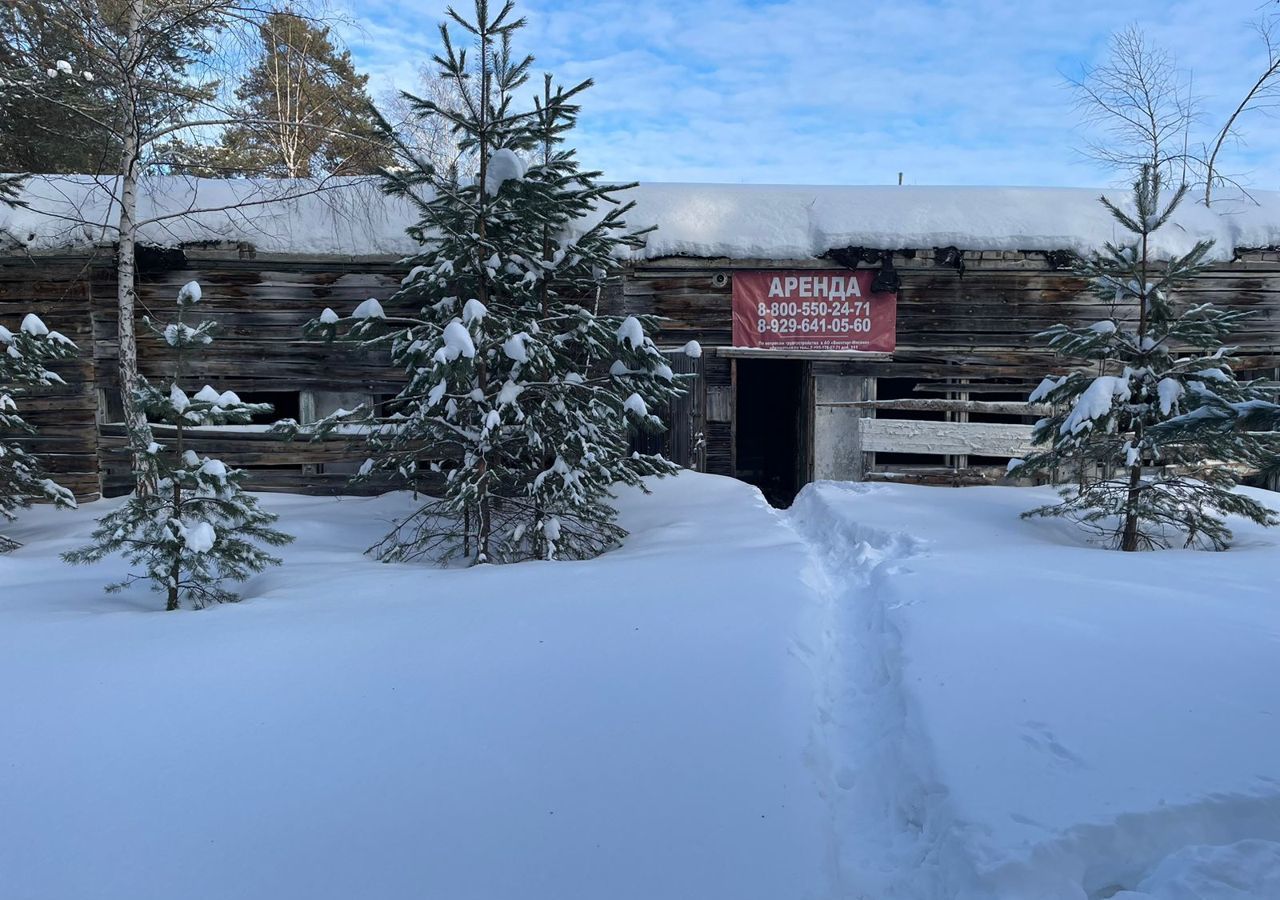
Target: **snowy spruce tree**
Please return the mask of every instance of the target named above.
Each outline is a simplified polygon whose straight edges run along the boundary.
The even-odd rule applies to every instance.
[[[474,57],[454,46],[447,25],[439,28],[444,51],[434,61],[457,88],[451,105],[405,95],[418,117],[438,117],[448,125],[475,171],[460,174],[422,159],[386,175],[385,190],[414,204],[421,219],[409,231],[423,246],[391,307],[417,313],[388,315],[376,300],[365,301],[346,319],[327,309],[312,330],[367,347],[388,346],[409,379],[396,399],[374,411],[365,475],[390,472],[432,496],[375,549],[384,560],[463,556],[475,562],[592,557],[616,545],[625,533],[616,522],[610,487],[619,484],[643,487],[642,477],[673,474],[677,467],[659,455],[631,452],[630,435],[637,429],[662,429],[654,412],[683,391],[680,382],[646,332],[655,324],[650,318],[601,316],[595,308],[603,286],[618,270],[618,252],[643,245],[643,233],[627,232],[623,217],[632,207],[614,198],[628,187],[598,184],[599,173],[582,170],[563,140],[577,120],[577,98],[590,81],[568,89],[553,87],[549,75],[529,109],[514,109],[516,94],[525,85],[532,58],[512,56],[511,39],[524,23],[507,3],[494,15],[485,0],[477,0],[472,20],[450,11],[451,20],[475,45]],[[342,413],[319,424],[321,434],[354,417]]]
[[[76,503],[72,494],[45,476],[38,461],[19,443],[18,438],[36,432],[20,415],[19,402],[34,389],[63,383],[61,377],[46,368],[49,362],[74,356],[78,350],[74,343],[56,331],[50,331],[35,314],[25,316],[16,334],[0,324],[0,521],[13,521],[17,510],[37,501],[47,501],[59,506],[75,508]],[[0,553],[16,549],[20,544],[0,533]]]
[[[26,176],[0,173],[0,207],[7,206],[11,208],[23,204],[20,198],[21,189],[25,181]]]
[[[1015,466],[1021,476],[1035,473],[1078,474],[1078,483],[1062,489],[1062,501],[1029,511],[1026,516],[1066,516],[1125,552],[1173,545],[1226,549],[1232,537],[1224,518],[1231,513],[1265,525],[1278,524],[1272,511],[1234,490],[1237,470],[1262,467],[1274,450],[1273,437],[1217,426],[1206,411],[1264,401],[1271,385],[1237,380],[1226,339],[1247,313],[1219,310],[1209,304],[1179,302],[1172,293],[1204,269],[1211,242],[1200,242],[1186,254],[1157,262],[1151,248],[1151,236],[1165,225],[1186,194],[1185,186],[1162,199],[1159,173],[1148,166],[1134,186],[1131,210],[1100,200],[1133,240],[1111,245],[1081,261],[1078,269],[1099,301],[1112,305],[1112,317],[1085,327],[1054,326],[1042,335],[1063,358],[1088,365],[1044,380],[1028,399],[1051,406],[1052,414],[1036,423],[1032,439],[1046,447]]]
[[[270,410],[270,405],[243,403],[232,391],[221,393],[207,385],[190,397],[180,386],[186,355],[211,343],[214,322],[185,323],[183,314],[202,298],[199,283],[190,282],[178,292],[176,322],[161,325],[144,318],[144,325],[174,350],[175,376],[167,390],[152,385],[144,379],[136,400],[150,422],[172,425],[172,445],[152,442],[146,451],[160,476],[157,491],[132,495],[124,505],[99,520],[91,545],[63,555],[71,563],[94,563],[117,551],[140,570],[107,588],[114,593],[142,580],[150,580],[153,590],[165,594],[167,611],[239,600],[222,582],[239,581],[280,561],[258,545],[283,546],[293,539],[271,527],[278,517],[260,509],[256,499],[242,491],[243,471],[230,469],[219,460],[200,456],[185,445],[186,429],[192,426],[248,423],[252,415]]]

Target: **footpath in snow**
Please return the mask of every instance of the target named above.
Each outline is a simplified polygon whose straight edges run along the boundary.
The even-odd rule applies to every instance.
[[[945,489],[828,483],[811,486],[798,498],[789,516],[816,550],[818,592],[828,598],[823,743],[838,796],[834,804],[840,871],[868,897],[1073,900],[1116,897],[1168,900],[1263,900],[1280,896],[1280,593],[1280,535],[1238,522],[1238,547],[1226,553],[1175,551],[1129,555],[1088,548],[1064,522],[1020,522],[1017,514],[1047,499],[1048,492],[1014,488]],[[1276,494],[1254,493],[1275,506]]]
[[[1167,552],[1124,555],[1088,548],[1062,523],[1018,521],[1046,492],[1011,488],[952,489],[823,483],[805,488],[789,512],[772,511],[754,489],[729,479],[688,473],[621,498],[626,546],[595,561],[456,569],[378,564],[360,553],[412,507],[406,495],[340,500],[268,495],[261,499],[298,541],[283,551],[285,565],[248,581],[243,604],[168,614],[145,588],[106,597],[123,564],[68,569],[56,555],[83,542],[109,500],[70,513],[36,508],[7,531],[27,546],[0,559],[0,894],[2,900],[347,900],[351,897],[556,900],[1272,900],[1280,895],[1280,535],[1242,525],[1238,547],[1226,553]]]

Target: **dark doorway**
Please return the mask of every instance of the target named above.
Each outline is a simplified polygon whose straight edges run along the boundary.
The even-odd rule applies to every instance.
[[[773,506],[784,508],[790,505],[801,486],[809,480],[809,422],[811,402],[804,387],[809,379],[807,363],[795,360],[737,359],[736,364],[735,448],[736,452],[735,476],[759,488]]]
[[[252,415],[250,424],[272,424],[283,419],[291,419],[298,420],[300,416],[300,391],[250,391],[237,393],[243,402],[256,404],[263,403],[270,404],[272,408],[269,412]]]

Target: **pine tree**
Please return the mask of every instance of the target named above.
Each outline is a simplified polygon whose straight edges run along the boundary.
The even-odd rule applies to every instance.
[[[25,205],[20,198],[21,191],[26,179],[25,175],[11,174],[0,174],[0,205],[11,208]]]
[[[644,476],[674,474],[676,467],[660,456],[631,452],[633,430],[662,428],[654,413],[683,389],[647,333],[651,318],[599,316],[593,307],[604,283],[617,272],[619,250],[642,246],[643,234],[626,232],[623,216],[632,208],[614,197],[628,186],[601,186],[596,172],[580,171],[573,151],[562,145],[579,111],[574,100],[591,82],[556,90],[548,79],[532,110],[514,111],[513,94],[525,84],[532,59],[512,57],[511,37],[525,22],[514,17],[510,1],[492,16],[486,0],[477,0],[474,20],[449,15],[478,45],[474,65],[453,45],[446,25],[440,28],[444,51],[434,59],[465,101],[454,107],[408,96],[419,115],[446,119],[476,170],[469,179],[436,168],[429,160],[386,176],[386,190],[415,204],[421,219],[409,232],[424,246],[393,302],[395,308],[417,308],[417,315],[389,316],[374,299],[362,304],[345,320],[328,309],[312,329],[369,347],[386,345],[409,376],[404,388],[370,428],[371,456],[364,473],[394,472],[420,490],[439,493],[375,548],[385,560],[461,554],[477,562],[590,557],[616,545],[626,533],[615,522],[610,490],[615,483],[643,487]],[[321,434],[348,416],[320,423]]]
[[[38,462],[16,440],[17,436],[34,434],[34,430],[20,415],[18,402],[33,388],[63,384],[61,377],[46,368],[48,361],[73,357],[77,351],[75,344],[57,332],[49,330],[37,316],[30,314],[25,317],[17,334],[0,325],[0,520],[14,520],[16,510],[29,506],[35,500],[45,500],[59,506],[73,508],[77,505],[71,493],[45,476]],[[0,534],[0,553],[16,549],[20,544]]]
[[[88,82],[80,69],[91,61],[83,51],[85,37],[78,7],[58,0],[13,0],[0,4],[0,170],[45,173],[96,173],[119,157],[119,144],[106,123],[114,116],[114,88],[108,81]],[[65,108],[61,101],[70,100],[92,108],[92,121]],[[54,68],[59,61],[73,65],[80,75],[69,74]],[[47,68],[56,73],[54,78],[43,77]]]
[[[204,321],[190,326],[183,321],[186,309],[201,300],[200,284],[191,281],[178,292],[176,322],[161,325],[144,318],[144,325],[175,351],[175,378],[167,391],[144,381],[136,400],[151,421],[173,425],[173,448],[153,442],[146,450],[161,477],[156,492],[132,495],[124,505],[99,520],[91,545],[63,555],[67,563],[94,563],[120,550],[131,565],[144,568],[107,588],[116,593],[140,580],[151,580],[153,589],[166,595],[166,610],[236,601],[240,598],[221,584],[225,580],[240,581],[279,562],[256,544],[279,547],[293,539],[271,528],[277,517],[260,509],[257,500],[242,490],[244,471],[231,469],[217,459],[200,456],[185,446],[185,430],[191,426],[247,423],[253,415],[270,411],[269,405],[244,403],[232,392],[221,393],[207,385],[191,397],[181,387],[185,354],[211,344],[214,322]]]
[[[1207,303],[1181,304],[1172,295],[1204,269],[1211,242],[1200,242],[1187,253],[1158,263],[1151,252],[1151,236],[1167,223],[1188,189],[1183,185],[1163,204],[1159,173],[1147,166],[1133,188],[1133,212],[1101,199],[1118,223],[1135,237],[1129,244],[1111,245],[1081,261],[1078,269],[1100,301],[1112,304],[1113,317],[1085,327],[1054,326],[1042,335],[1063,358],[1091,363],[1092,372],[1077,368],[1061,376],[1045,378],[1029,401],[1049,404],[1054,413],[1036,423],[1033,440],[1049,445],[1017,466],[1018,473],[1082,472],[1081,484],[1062,490],[1062,502],[1029,511],[1027,516],[1067,516],[1126,551],[1168,546],[1178,534],[1186,547],[1227,548],[1232,537],[1223,517],[1235,514],[1264,525],[1278,524],[1274,513],[1234,490],[1237,468],[1258,468],[1274,452],[1271,437],[1220,427],[1205,412],[1224,405],[1262,402],[1274,385],[1236,380],[1230,349],[1223,343],[1247,313],[1220,310]]]
[[[239,124],[224,131],[218,167],[225,174],[266,173],[281,177],[308,177],[321,172],[338,175],[373,174],[391,162],[388,144],[379,130],[376,113],[366,89],[369,76],[356,72],[349,50],[337,51],[330,37],[330,30],[288,10],[272,13],[260,27],[263,54],[244,77],[235,95],[243,105],[245,118],[259,124]]]

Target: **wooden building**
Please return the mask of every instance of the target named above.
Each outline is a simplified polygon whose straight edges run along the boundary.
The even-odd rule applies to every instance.
[[[661,315],[658,345],[674,349],[696,339],[705,350],[697,361],[672,353],[677,369],[694,373],[690,394],[671,409],[662,451],[684,465],[755,482],[775,503],[786,504],[802,484],[815,479],[907,478],[938,483],[991,482],[1025,446],[1034,414],[1023,401],[1043,376],[1061,366],[1033,335],[1056,322],[1089,322],[1113,316],[1069,270],[1070,255],[1121,237],[1091,191],[1023,189],[836,188],[642,185],[632,219],[637,226],[658,225],[646,249],[604,293],[602,310]],[[406,269],[399,258],[413,249],[403,234],[405,210],[381,205],[355,225],[332,205],[287,206],[251,226],[231,217],[197,216],[143,236],[151,245],[140,251],[139,312],[167,316],[179,286],[193,278],[204,286],[203,315],[222,325],[212,351],[193,363],[188,381],[235,389],[245,400],[271,402],[278,416],[310,421],[335,409],[395,394],[401,376],[386,360],[304,339],[301,326],[327,306],[345,313],[369,296],[387,301]],[[0,323],[14,325],[29,311],[77,342],[83,354],[61,369],[67,385],[26,401],[40,454],[56,477],[83,498],[126,491],[130,483],[116,372],[115,280],[109,231],[70,233],[55,216],[0,212]],[[844,273],[859,269],[898,280],[892,352],[744,347],[733,340],[734,287],[761,272]],[[1217,240],[1214,266],[1184,298],[1251,310],[1254,314],[1237,339],[1244,368],[1272,374],[1280,360],[1280,195],[1263,194],[1257,205],[1180,211],[1162,248],[1173,253],[1200,239]],[[206,428],[195,439],[198,448],[248,470],[257,489],[340,492],[364,454],[342,438],[315,444],[281,442],[265,433],[265,422],[251,428]],[[140,367],[147,377],[163,378],[170,364],[164,343],[143,335],[139,348]],[[168,204],[192,202],[170,190]]]
[[[671,423],[672,430],[703,437],[679,442],[695,449],[678,461],[704,471],[737,477],[758,485],[775,503],[787,503],[800,486],[813,480],[905,480],[942,484],[993,483],[1004,476],[1008,460],[1028,450],[1031,425],[1039,416],[1024,401],[1044,376],[1063,367],[1034,335],[1057,323],[1085,324],[1111,317],[1114,311],[1085,292],[1085,284],[1065,268],[1067,256],[1055,251],[993,251],[926,248],[892,252],[890,259],[898,276],[896,349],[890,354],[811,350],[755,350],[733,346],[731,310],[734,277],[750,271],[831,269],[832,260],[664,258],[645,261],[632,267],[621,288],[619,310],[654,312],[666,318],[659,342],[673,347],[697,339],[705,348],[693,396]],[[1240,252],[1237,259],[1216,264],[1184,299],[1253,311],[1248,328],[1237,335],[1240,361],[1247,372],[1274,377],[1280,364],[1280,252],[1260,249]],[[859,251],[882,266],[881,251]]]

